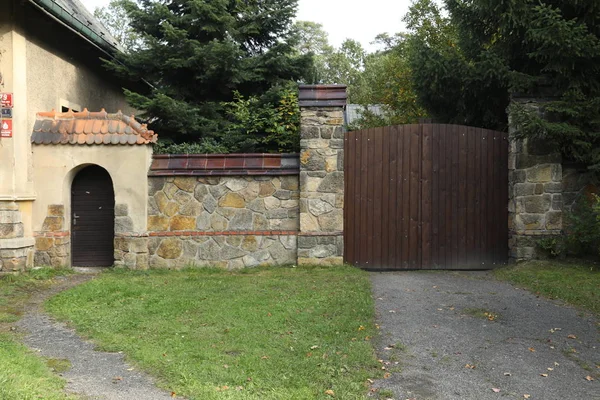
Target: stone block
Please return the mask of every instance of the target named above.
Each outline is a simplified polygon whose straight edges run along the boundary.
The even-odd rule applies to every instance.
[[[213,214],[211,217],[211,226],[214,231],[224,231],[227,229],[228,223],[227,219],[226,219],[222,216],[218,214]]]
[[[204,201],[205,196],[209,194],[209,192],[207,186],[201,183],[198,183],[195,188],[194,191],[194,196],[197,201],[201,203]]]
[[[245,202],[243,197],[239,194],[230,192],[220,199],[218,205],[221,207],[240,208],[244,208],[245,206]]]
[[[264,215],[258,214],[254,214],[253,217],[253,222],[252,226],[254,230],[267,230],[269,227],[269,222]]]
[[[277,191],[271,182],[261,182],[259,185],[259,197],[268,197],[272,195]]]
[[[258,250],[260,243],[258,237],[253,235],[248,235],[243,237],[241,245],[241,248],[246,251],[251,252]]]
[[[285,249],[290,250],[296,249],[297,247],[297,236],[280,236],[279,239]]]
[[[115,216],[127,216],[129,215],[128,210],[128,204],[116,204],[115,207]]]
[[[253,215],[252,211],[244,209],[240,209],[242,210],[238,210],[229,223],[229,230],[251,230],[253,226]]]
[[[226,243],[234,247],[239,247],[241,244],[243,240],[243,237],[241,236],[228,236],[226,239]]]
[[[198,176],[197,181],[205,185],[218,185],[220,182],[220,178],[218,177],[199,177]]]
[[[229,178],[223,178],[225,179],[225,183],[224,184],[229,190],[233,192],[237,192],[247,187],[249,183],[248,181],[242,178],[231,178],[227,177]]]
[[[162,190],[166,181],[167,180],[163,177],[149,177],[148,180],[148,187],[150,196],[154,196],[157,192]]]
[[[542,183],[551,182],[554,169],[555,165],[551,164],[544,164],[540,165],[537,165],[527,170],[527,181],[534,183]]]
[[[186,261],[191,260],[195,260],[197,256],[198,250],[200,245],[196,242],[192,240],[183,240],[183,257],[184,257]]]
[[[204,212],[204,208],[201,204],[194,200],[189,202],[180,208],[179,213],[180,215],[187,216],[197,217],[198,216]]]
[[[187,231],[194,230],[196,226],[196,218],[192,217],[178,215],[171,218],[169,227],[170,231]]]
[[[49,254],[46,252],[40,251],[36,251],[35,254],[34,261],[34,265],[37,267],[42,267],[46,266],[46,267],[51,265],[51,260]],[[1,265],[1,261],[0,259],[0,263]]]
[[[48,216],[64,217],[64,205],[56,204],[54,205],[49,205],[48,208]]]
[[[298,191],[299,189],[299,181],[297,176],[286,176],[281,178],[281,184],[280,188],[286,190],[294,191]]]
[[[24,226],[21,222],[17,224],[0,224],[0,239],[7,239],[23,237],[24,233]]]
[[[534,194],[539,195],[544,193],[544,184],[538,183],[539,184],[535,184],[535,187]]]
[[[132,217],[124,216],[118,216],[120,217],[115,217],[115,225],[114,227],[115,233],[125,233],[132,232],[133,230],[133,222],[131,218]]]
[[[131,252],[138,253],[147,253],[148,251],[148,238],[145,238],[142,237],[138,238],[131,238],[129,241],[129,249]]]
[[[163,188],[163,192],[164,192],[168,199],[173,199],[175,195],[179,190],[179,189],[174,183],[166,182]]]
[[[228,189],[223,185],[217,185],[213,186],[210,186],[209,189],[210,194],[216,199],[219,200],[224,194],[228,193]]]
[[[319,131],[319,127],[315,126],[301,126],[301,128],[300,135],[302,139],[316,139],[320,137]]]
[[[320,199],[309,199],[308,202],[308,209],[311,214],[318,217],[318,216],[331,212],[334,208],[332,205]]]
[[[333,149],[343,149],[344,147],[344,140],[342,139],[331,139],[329,145],[330,148]]]
[[[183,249],[182,241],[177,238],[167,238],[162,240],[156,252],[157,255],[165,259],[177,259],[182,255]]]
[[[316,151],[312,150],[307,150],[302,153],[301,158],[302,169],[308,171],[320,171],[325,170],[325,160],[323,156],[319,155]]]
[[[242,249],[228,245],[225,245],[221,250],[220,254],[220,258],[223,260],[229,260],[242,257],[246,254],[245,253]]]
[[[542,214],[550,210],[551,204],[551,195],[547,194],[536,196],[527,196],[522,198],[523,205],[524,207],[524,211],[528,213],[533,213]]]
[[[181,190],[188,193],[194,193],[195,188],[197,180],[193,177],[175,177],[174,181],[173,182],[175,186],[176,186]]]
[[[232,259],[234,260],[229,260],[227,264],[227,269],[230,270],[237,270],[242,269],[246,266],[245,265],[242,259]]]
[[[267,219],[287,219],[288,217],[288,210],[284,209],[276,208],[278,209],[269,210],[266,215]]]
[[[169,264],[168,261],[156,255],[154,255],[150,257],[149,266],[152,268],[161,269],[165,269],[169,268]]]
[[[329,144],[330,140],[324,139],[301,139],[300,147],[303,149],[320,149],[329,148]]]
[[[251,210],[258,213],[262,213],[266,212],[266,208],[263,199],[256,199],[248,203],[246,207]]]
[[[328,174],[320,183],[317,190],[320,192],[333,193],[344,193],[344,172],[333,172]]]
[[[562,211],[551,211],[546,214],[546,229],[553,230],[561,230],[563,227]]]
[[[304,213],[300,214],[300,230],[303,232],[316,232],[321,231],[317,217],[307,213]]]
[[[553,194],[552,197],[552,210],[558,211],[562,211],[563,209],[563,195],[561,194]]]
[[[65,220],[61,217],[46,217],[43,224],[42,229],[42,231],[47,232],[52,232],[61,231],[63,228],[63,220]]]
[[[166,208],[169,203],[169,199],[167,197],[164,192],[160,191],[153,196],[158,208],[158,210],[162,213],[164,213]]]
[[[335,255],[337,251],[337,247],[334,245],[318,245],[309,250],[309,257],[314,258],[324,258],[328,257],[333,256]]]
[[[0,210],[3,211],[17,211],[20,209],[19,208],[16,202],[8,201],[0,201]]]
[[[244,199],[246,203],[247,203],[254,200],[259,196],[260,186],[259,182],[249,182],[247,187],[243,189],[238,192]]]
[[[174,196],[173,198],[175,202],[181,206],[183,206],[187,204],[195,198],[190,193],[183,191],[178,191]]]
[[[23,221],[21,219],[21,215],[20,211],[3,210],[1,211],[0,212],[0,224],[15,224],[20,223]]]
[[[136,265],[137,269],[141,270],[145,270],[149,268],[149,258],[148,254],[137,254]]]
[[[515,221],[515,225],[518,230],[539,230],[544,229],[544,224],[545,218],[544,220],[545,214],[521,214],[516,216]]]
[[[212,214],[216,209],[218,205],[217,201],[215,199],[212,195],[208,195],[204,198],[203,205],[205,210]]]
[[[196,229],[200,231],[207,231],[211,229],[211,217],[209,213],[205,211],[204,211],[197,217],[196,222]]]
[[[169,227],[169,218],[162,216],[148,216],[148,220],[147,223],[148,227],[148,231],[167,231]]]
[[[216,243],[215,238],[211,238],[211,240],[209,240],[204,243],[200,244],[198,251],[198,258],[202,260],[220,260],[220,253],[221,247]]]
[[[562,191],[562,183],[558,182],[552,182],[544,184],[544,191],[547,193],[561,193]]]
[[[280,208],[281,202],[278,198],[272,197],[268,197],[264,199],[264,204],[266,209],[268,210],[272,210]]]
[[[303,257],[298,257],[298,265],[307,265],[330,266],[336,266],[343,265],[343,257],[329,257],[321,259],[317,258]]]
[[[274,197],[281,200],[287,200],[291,199],[292,195],[292,192],[288,190],[287,190],[279,189],[281,190],[277,190],[273,195],[273,197]]]
[[[132,253],[126,253],[123,258],[123,262],[126,268],[135,269],[137,260],[136,254]]]
[[[321,231],[326,232],[339,231],[343,231],[343,209],[335,209],[329,213],[321,215],[318,218],[319,225]]]
[[[177,202],[173,201],[169,201],[166,206],[163,212],[166,216],[171,217],[175,215],[179,212],[180,206]]]
[[[296,253],[294,250],[286,249],[281,242],[277,242],[272,245],[269,249],[269,253],[274,260],[279,264],[294,263],[296,258]]]
[[[317,244],[317,237],[311,236],[298,236],[297,243],[298,241],[298,248],[307,249],[314,248]]]

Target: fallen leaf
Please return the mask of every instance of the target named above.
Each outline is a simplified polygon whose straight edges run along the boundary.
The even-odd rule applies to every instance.
[[[443,309],[441,308],[436,309],[439,311],[443,311]]]
[[[242,386],[238,386],[237,385],[236,390],[240,391],[244,389]]]
[[[506,372],[505,371],[504,376],[511,376],[511,373]]]
[[[253,378],[249,377],[247,379],[248,382],[252,381],[252,379]]]
[[[389,310],[389,313],[394,313],[397,311],[393,310]]]
[[[548,374],[540,374],[540,376],[544,377],[548,377]]]
[[[389,373],[385,373],[384,375],[384,379],[388,379],[391,375],[391,373],[387,372]]]
[[[591,376],[589,375],[584,378],[588,381],[594,381],[594,378]]]
[[[367,381],[371,384],[373,384],[375,382],[371,379],[367,379]]]
[[[501,390],[498,388],[492,388],[492,391],[496,393],[499,393]]]
[[[569,334],[567,337],[570,339],[577,339],[576,335],[572,334]]]
[[[176,396],[176,393],[175,392],[171,392],[170,396],[173,398],[177,397]]]
[[[261,359],[269,359],[269,357],[267,356],[262,356]]]
[[[527,349],[531,352],[535,352],[536,350],[532,347],[531,347]]]
[[[313,350],[318,348],[320,346],[316,345],[314,345],[309,349]]]
[[[365,327],[361,325],[362,326],[359,326],[358,330],[361,331],[365,329]]]
[[[334,391],[330,389],[328,390],[326,390],[325,393],[327,395],[334,397],[335,395]]]
[[[557,362],[554,362],[555,367],[556,366],[557,366],[561,365]]]
[[[552,371],[555,369],[553,368],[547,368],[548,371]]]
[[[523,397],[526,399],[528,399],[532,396],[528,394],[524,394]]]
[[[230,367],[226,364],[222,366],[226,369]]]
[[[476,367],[476,365],[467,364],[466,363],[465,368],[470,369],[475,369]]]

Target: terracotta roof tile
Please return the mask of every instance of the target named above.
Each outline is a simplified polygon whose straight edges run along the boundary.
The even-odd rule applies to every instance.
[[[133,116],[126,116],[120,112],[114,113],[108,113],[103,109],[98,112],[90,112],[85,108],[82,112],[72,112],[58,113],[54,111],[48,112],[39,112],[33,128],[31,142],[37,144],[120,145],[139,145],[155,143],[158,136],[144,124],[140,124]]]

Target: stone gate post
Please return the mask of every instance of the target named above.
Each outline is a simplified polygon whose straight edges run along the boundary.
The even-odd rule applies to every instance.
[[[515,134],[516,128],[509,115],[509,226],[510,236],[509,240],[510,258],[516,261],[526,260],[536,258],[538,249],[537,242],[545,236],[554,236],[560,234],[563,227],[562,174],[562,159],[561,155],[548,149],[542,141],[535,141],[528,139],[516,139]],[[513,97],[512,101],[520,103],[532,112],[540,112],[540,101],[536,99]]]
[[[343,236],[344,222],[343,218],[344,196],[344,111],[346,104],[346,85],[301,85],[299,89],[299,102],[301,113],[300,187],[300,229],[298,239],[298,264],[337,265],[343,264]]]

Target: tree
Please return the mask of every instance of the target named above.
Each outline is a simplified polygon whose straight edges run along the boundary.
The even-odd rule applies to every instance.
[[[569,159],[581,162],[600,172],[600,17],[597,0],[582,0],[566,2],[561,0],[516,0],[497,2],[486,0],[445,0],[449,16],[445,18],[431,0],[418,0],[412,8],[406,20],[412,34],[410,55],[414,73],[415,87],[422,103],[433,115],[445,122],[458,122],[495,129],[507,129],[506,111],[511,94],[517,93],[546,98],[540,113],[529,112],[516,104],[511,105],[519,136],[541,139]]]
[[[130,20],[124,7],[123,0],[111,0],[108,6],[96,8],[94,11],[94,16],[102,23],[123,49],[126,52],[141,46],[141,37],[130,27]]]
[[[357,93],[362,77],[362,73],[367,53],[359,42],[351,39],[347,39],[343,41],[340,47],[325,57],[325,68],[322,79],[322,83],[335,84],[344,84],[348,86],[348,102],[355,102],[361,94]]]
[[[298,0],[273,0],[251,1],[221,0],[141,0],[137,3],[131,0],[121,0],[130,20],[133,31],[140,35],[144,44],[129,53],[119,55],[116,61],[107,61],[107,66],[123,77],[135,80],[144,80],[150,84],[147,90],[124,91],[131,106],[143,111],[142,117],[150,121],[161,136],[178,142],[214,139],[220,142],[230,122],[223,103],[232,102],[237,91],[242,97],[257,96],[262,100],[263,95],[274,88],[284,87],[287,82],[299,80],[311,64],[311,56],[295,54],[291,19],[295,13]]]
[[[294,25],[294,34],[297,36],[295,48],[298,53],[302,55],[313,55],[313,65],[310,71],[305,74],[306,82],[311,84],[322,83],[327,66],[327,60],[334,51],[333,47],[329,44],[327,32],[323,28],[322,24],[309,21],[297,21]]]

